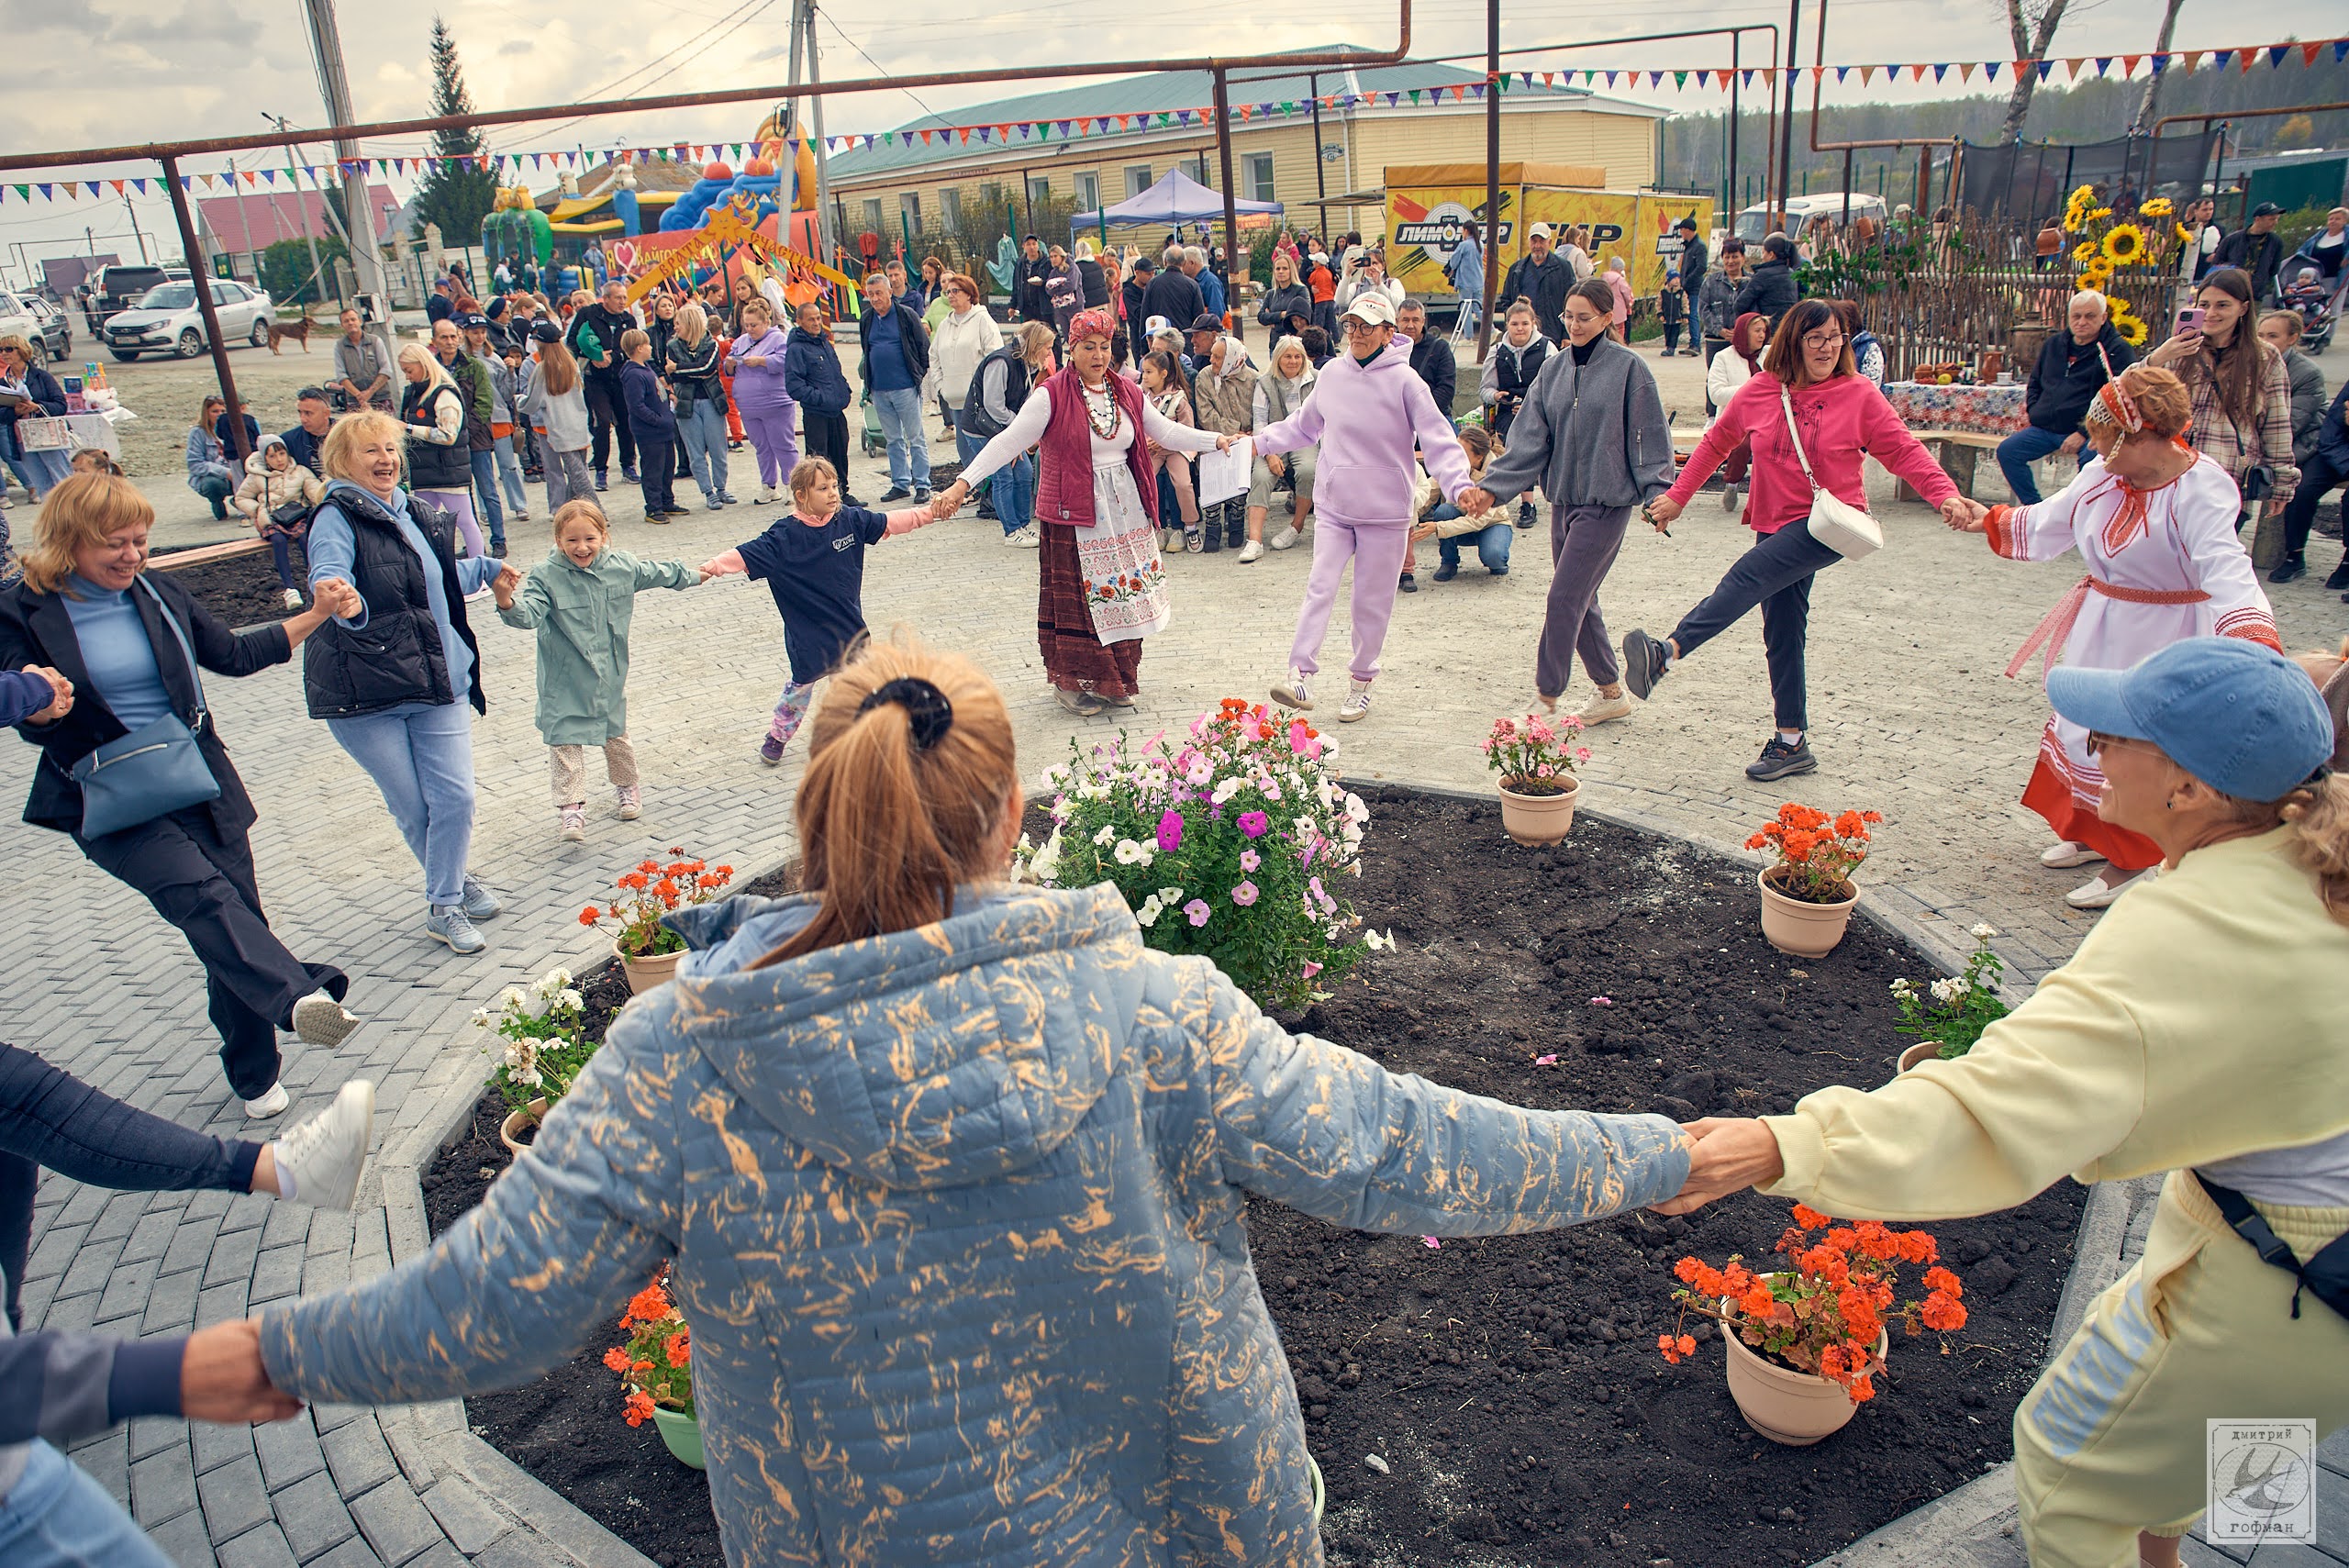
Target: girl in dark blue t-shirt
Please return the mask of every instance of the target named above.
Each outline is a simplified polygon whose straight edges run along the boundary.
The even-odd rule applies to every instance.
[[[937,520],[929,505],[884,513],[842,504],[839,477],[829,460],[810,457],[798,462],[789,475],[794,509],[755,538],[706,563],[702,570],[712,576],[740,573],[767,584],[783,616],[790,673],[758,752],[764,764],[777,765],[810,706],[814,684],[840,664],[851,643],[867,629],[860,600],[865,549]]]

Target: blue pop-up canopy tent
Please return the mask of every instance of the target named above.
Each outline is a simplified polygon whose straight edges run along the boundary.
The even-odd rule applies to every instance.
[[[1072,219],[1072,234],[1117,227],[1175,227],[1187,223],[1220,220],[1226,212],[1225,195],[1172,169],[1150,187],[1121,203],[1098,211],[1077,214]],[[1281,203],[1234,198],[1232,205],[1238,216],[1276,216],[1285,212]]]

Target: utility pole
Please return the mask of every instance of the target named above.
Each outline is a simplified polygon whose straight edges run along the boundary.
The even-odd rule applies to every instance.
[[[1790,0],[1789,22],[1783,68],[1786,73],[1785,115],[1781,124],[1776,226],[1785,226],[1791,197],[1791,152],[1795,114],[1795,97],[1792,73],[1798,66],[1798,39],[1802,0]]]
[[[1480,362],[1488,356],[1492,336],[1492,310],[1497,296],[1499,218],[1500,104],[1499,61],[1500,0],[1487,0],[1487,81],[1486,95],[1486,147],[1487,161],[1486,188],[1482,240],[1484,284],[1478,306],[1477,356]]]
[[[134,206],[126,192],[121,195],[139,248],[142,264],[150,261],[146,238],[139,226]]]
[[[825,145],[823,127],[824,99],[820,95],[812,98],[811,129],[815,139],[814,153],[818,180],[815,207],[817,215],[819,259],[833,264],[837,250],[838,239],[829,191],[828,157]],[[811,86],[820,84],[819,62],[815,33],[816,0],[804,0],[807,74]]]
[[[342,182],[351,257],[361,292],[377,296],[386,315],[381,326],[388,340],[390,302],[389,283],[377,245],[375,225],[360,148],[354,140],[338,139],[333,150]],[[329,124],[349,125],[355,121],[332,0],[302,0]]]
[[[308,252],[311,264],[311,279],[322,302],[326,290],[326,280],[312,228],[306,216],[303,221],[303,235]],[[262,117],[274,123],[282,135],[290,137],[285,149],[288,159],[289,183],[294,184],[298,198],[300,188],[295,170],[296,161],[285,118],[264,112]],[[321,190],[321,212],[327,211],[327,203]]]

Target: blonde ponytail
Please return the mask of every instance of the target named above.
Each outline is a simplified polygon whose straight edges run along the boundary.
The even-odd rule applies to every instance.
[[[821,903],[809,925],[751,966],[763,967],[828,948],[940,921],[951,912],[956,886],[1000,873],[1003,866],[1003,814],[1017,787],[1012,728],[998,693],[975,665],[957,656],[932,652],[909,639],[867,643],[833,674],[825,697],[810,719],[810,758],[795,803],[803,848],[802,886]],[[918,716],[901,700],[867,700],[899,680],[926,683],[951,704],[951,719]],[[917,728],[930,736],[930,744],[918,745]]]

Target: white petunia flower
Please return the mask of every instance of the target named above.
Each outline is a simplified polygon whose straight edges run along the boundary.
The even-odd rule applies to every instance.
[[[1093,837],[1092,841],[1098,846],[1108,846],[1117,837],[1117,830],[1114,824],[1105,824]]]
[[[1349,793],[1345,797],[1344,809],[1348,818],[1356,823],[1366,823],[1370,815],[1367,806],[1359,795]]]
[[[1999,933],[1992,927],[1986,922],[1976,924],[1971,928],[1969,934],[1978,941],[1987,941]]]
[[[1141,906],[1135,911],[1137,920],[1144,928],[1152,928],[1163,911],[1163,906],[1159,899],[1154,895],[1145,901]]]
[[[1235,777],[1227,777],[1216,784],[1211,795],[1211,803],[1219,806],[1227,803],[1244,787],[1244,781]]]
[[[1161,887],[1156,892],[1156,895],[1163,904],[1172,905],[1181,901],[1184,889],[1178,886]]]
[[[1363,939],[1364,946],[1370,951],[1375,951],[1399,949],[1399,940],[1389,933],[1382,933],[1375,929],[1365,929]]]

